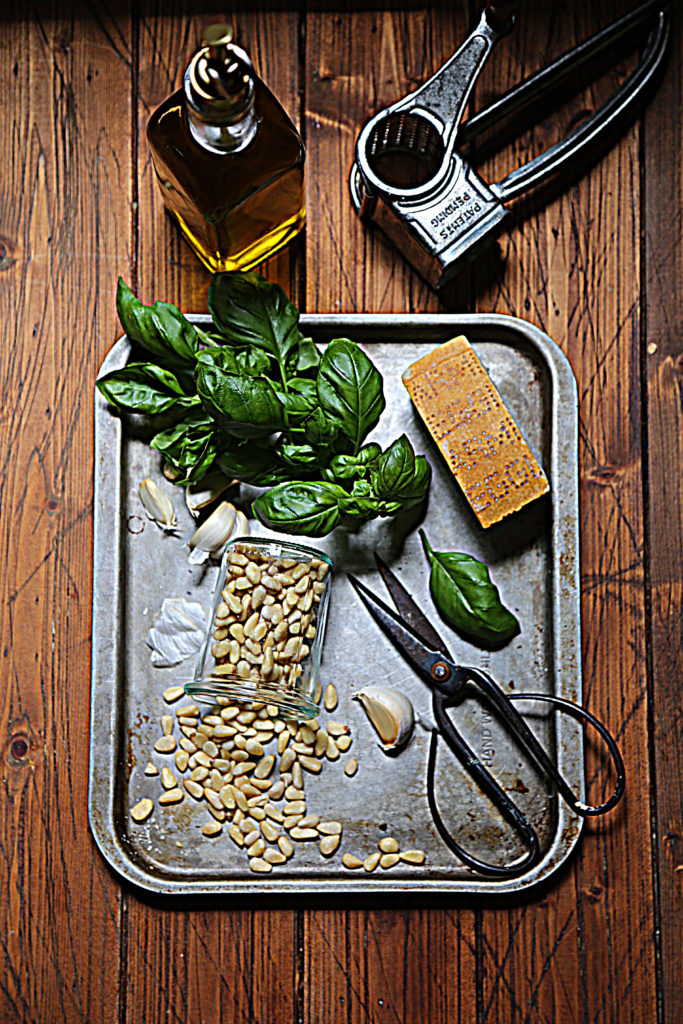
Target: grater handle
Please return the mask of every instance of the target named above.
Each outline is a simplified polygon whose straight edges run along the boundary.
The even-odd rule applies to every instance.
[[[488,24],[497,32],[502,34],[511,31],[513,27],[518,6],[518,0],[489,0],[486,6],[485,13]]]
[[[640,62],[623,83],[594,113],[566,136],[535,158],[510,173],[491,187],[492,192],[504,203],[537,186],[592,150],[604,135],[615,129],[640,97],[655,75],[661,65],[667,49],[670,33],[670,17],[666,5],[661,5],[656,22],[650,33]],[[645,4],[630,16],[623,19],[624,23],[653,9],[653,4]],[[615,36],[622,23],[615,23],[608,31]],[[501,108],[506,101],[504,96],[500,102]],[[590,47],[593,42],[589,40],[584,46]],[[566,58],[559,58],[558,67]],[[510,107],[515,99],[510,96]]]

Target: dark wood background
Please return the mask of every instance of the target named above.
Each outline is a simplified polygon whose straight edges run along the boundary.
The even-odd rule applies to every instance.
[[[683,703],[683,330],[681,28],[676,23],[668,68],[644,114],[588,173],[569,182],[544,206],[526,207],[500,241],[501,261],[465,273],[449,297],[451,308],[517,314],[543,327],[568,354],[580,386],[583,663],[587,705],[617,733],[629,770],[628,796],[617,812],[587,827],[577,856],[543,891],[511,903],[382,899],[176,903],[148,898],[116,878],[93,845],[86,814],[91,609],[93,383],[99,364],[119,333],[113,302],[120,273],[146,301],[167,298],[189,311],[205,309],[208,277],[160,209],[144,134],[148,114],[176,86],[204,24],[233,12],[242,42],[303,133],[308,153],[308,225],[304,239],[263,267],[308,311],[434,311],[440,304],[397,253],[354,219],[345,185],[356,136],[367,116],[424,80],[471,28],[478,2],[245,4],[232,10],[209,0],[185,4],[95,0],[88,5],[10,0],[0,19],[0,306],[1,313],[0,500],[2,675],[0,682],[0,1019],[4,1023],[253,1022],[257,1024],[415,1024],[425,1022],[679,1024],[683,1019],[683,825],[681,818]],[[501,43],[475,92],[474,108],[633,4],[527,0],[514,35]],[[483,154],[482,170],[490,181],[551,142],[625,75],[626,57],[569,103],[496,153]]]

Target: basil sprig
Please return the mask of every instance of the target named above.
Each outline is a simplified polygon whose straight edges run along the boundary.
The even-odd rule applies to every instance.
[[[432,472],[424,456],[416,455],[405,434],[383,451],[377,444],[364,442],[385,408],[382,377],[367,355],[352,341],[342,338],[331,341],[321,356],[314,342],[299,329],[299,312],[280,287],[255,273],[231,272],[213,276],[207,299],[214,326],[209,333],[192,325],[174,305],[158,302],[146,307],[121,280],[117,291],[117,310],[126,333],[150,358],[148,363],[138,359],[96,381],[98,389],[116,408],[150,415],[165,414],[165,421],[151,443],[177,471],[179,484],[196,483],[213,467],[246,483],[269,488],[254,501],[254,512],[265,525],[284,532],[322,536],[342,522],[360,522],[379,516],[392,516],[422,501],[428,492]]]
[[[499,646],[508,641],[520,631],[519,621],[501,602],[498,589],[491,579],[486,564],[465,553],[455,552],[435,552],[431,547],[423,530],[419,530],[423,545],[431,566],[430,581],[430,591],[438,611],[449,624],[469,639],[474,639],[489,645]]]

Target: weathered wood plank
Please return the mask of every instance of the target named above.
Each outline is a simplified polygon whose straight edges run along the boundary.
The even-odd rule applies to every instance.
[[[4,334],[0,367],[4,411],[0,424],[1,547],[4,552],[0,607],[4,650],[0,700],[3,769],[0,808],[0,1018],[8,1024],[21,1021],[117,1021],[121,889],[95,848],[87,826],[88,733],[92,550],[92,380],[115,331],[112,301],[118,269],[129,265],[130,218],[129,205],[131,66],[130,40],[125,8],[114,13],[97,1],[84,21],[74,19],[70,4],[47,4],[29,21],[20,4],[10,4],[0,35],[1,126],[4,143],[0,157],[0,304]]]
[[[629,791],[624,805],[604,821],[587,826],[576,861],[545,894],[519,909],[484,912],[484,1021],[638,1021],[655,1019],[654,919],[648,798],[648,744],[646,702],[640,411],[634,397],[639,395],[639,225],[638,130],[635,126],[591,172],[571,185],[546,208],[527,213],[519,226],[500,238],[506,262],[502,276],[477,295],[478,307],[527,317],[546,329],[569,355],[579,384],[581,436],[580,445],[584,701],[618,736],[629,772]],[[590,8],[565,4],[523,11],[516,35],[500,47],[511,56],[488,69],[502,89],[542,62],[598,28]],[[509,151],[488,162],[485,175],[492,180],[554,141],[582,107],[593,110],[602,91],[600,87],[583,92],[565,114],[546,121]],[[594,796],[599,792],[596,751],[590,743],[586,768]],[[620,4],[602,5],[597,15],[604,25],[619,13]],[[619,67],[604,86],[613,88],[623,69]]]
[[[355,11],[352,16],[309,10],[306,21],[306,130],[309,208],[306,271],[306,298],[308,310],[341,312],[434,311],[440,303],[390,243],[358,221],[350,201],[347,182],[359,130],[371,115],[419,84],[450,54],[469,24],[467,3],[458,3],[455,8],[402,11],[377,10]],[[405,1022],[473,1020],[475,1016],[475,965],[474,912],[467,910],[386,908],[374,910],[356,909],[307,910],[304,915],[304,948],[306,956],[303,992],[303,1020],[312,1024],[322,1021],[362,1024],[390,1020]]]
[[[683,632],[681,625],[683,591],[683,309],[680,298],[683,269],[683,226],[681,165],[682,139],[680,112],[683,101],[683,36],[680,16],[675,22],[667,72],[646,115],[644,138],[645,170],[645,258],[643,270],[645,295],[647,410],[647,543],[650,603],[652,711],[656,774],[656,850],[659,878],[662,1024],[674,1024],[680,1018],[683,981],[680,941],[683,914],[683,806],[680,781],[683,776]]]
[[[248,903],[186,906],[180,911],[159,901],[151,905],[132,895],[127,897],[128,955],[123,980],[127,1020],[151,1023],[172,1020],[290,1021],[295,1018],[297,954],[296,910],[251,910]],[[182,76],[206,25],[230,16],[229,11],[216,16],[195,15],[192,5],[179,6],[170,16],[165,6],[146,5],[138,26],[139,97],[137,115],[138,161],[137,186],[136,287],[145,301],[161,298],[178,303],[184,311],[205,311],[209,277],[162,206],[145,136],[146,120],[159,103],[182,84]],[[247,49],[259,71],[295,119],[298,114],[298,14],[261,12],[239,13],[234,19],[239,41]],[[296,292],[296,250],[289,250],[260,268],[266,275]]]

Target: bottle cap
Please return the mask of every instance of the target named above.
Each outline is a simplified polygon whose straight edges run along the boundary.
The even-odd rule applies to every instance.
[[[253,66],[247,54],[232,42],[233,36],[232,26],[225,24],[215,24],[208,27],[203,35],[201,48],[192,60],[185,75],[184,89],[186,98],[196,117],[214,124],[231,124],[242,119],[253,105],[254,93]]]

